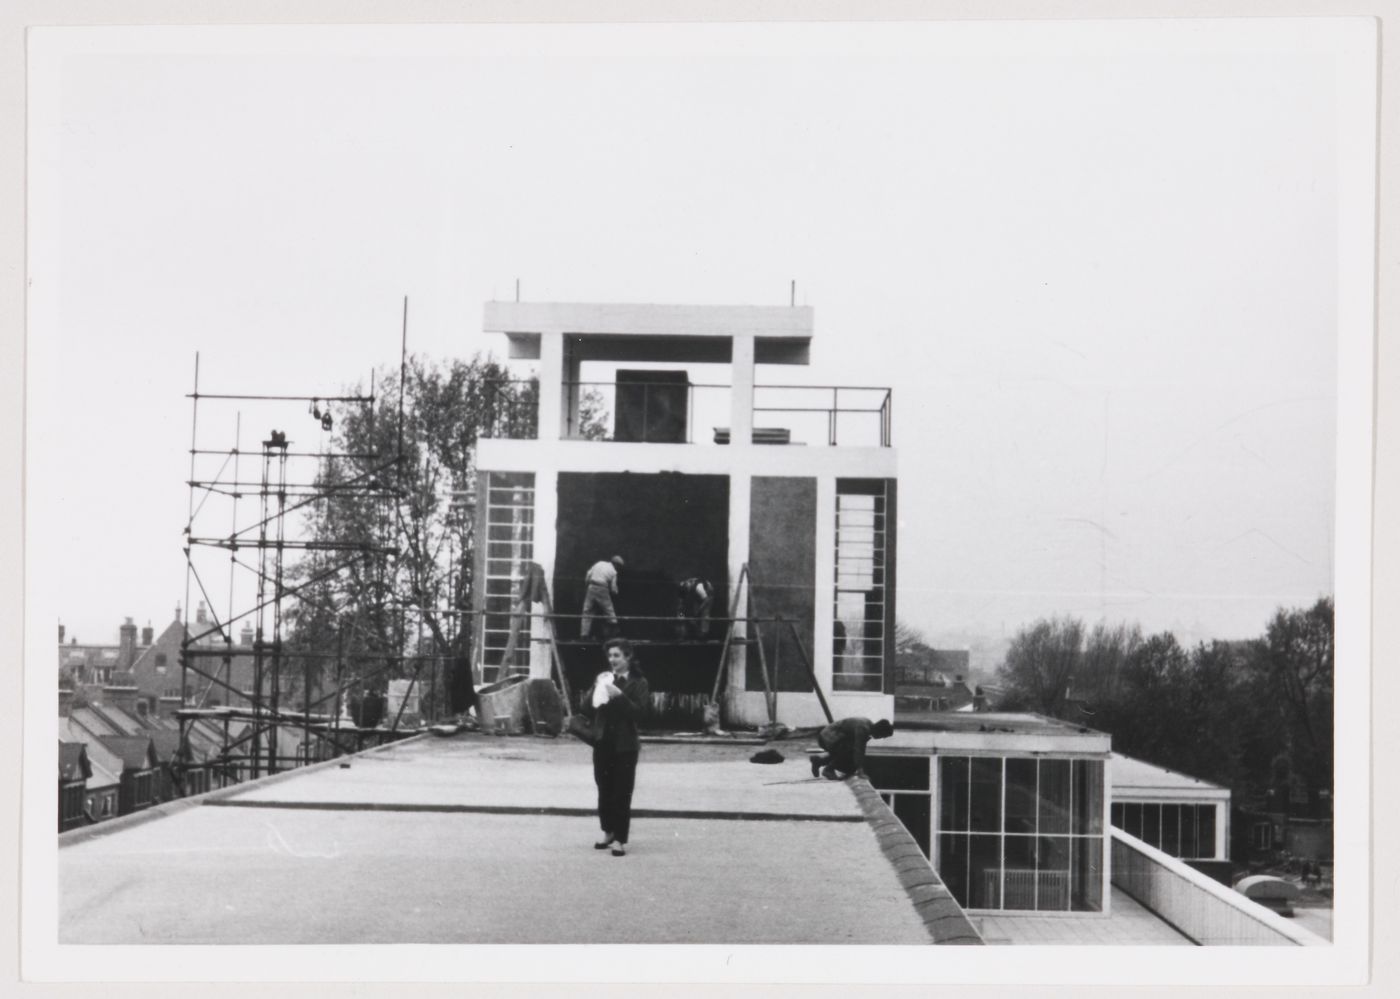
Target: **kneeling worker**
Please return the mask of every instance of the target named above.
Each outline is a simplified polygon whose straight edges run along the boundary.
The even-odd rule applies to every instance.
[[[821,775],[832,781],[853,775],[864,778],[865,745],[873,738],[881,739],[891,737],[895,728],[887,719],[872,723],[869,719],[861,717],[849,717],[828,725],[818,735],[818,742],[828,755],[811,757],[810,763],[813,777]]]

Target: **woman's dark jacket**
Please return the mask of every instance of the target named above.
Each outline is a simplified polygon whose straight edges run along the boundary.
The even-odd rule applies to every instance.
[[[625,683],[619,685],[621,694],[596,709],[592,704],[592,688],[585,692],[580,712],[587,717],[595,717],[601,722],[601,733],[595,748],[616,753],[634,753],[639,751],[638,721],[649,704],[649,684],[637,664],[631,664]]]

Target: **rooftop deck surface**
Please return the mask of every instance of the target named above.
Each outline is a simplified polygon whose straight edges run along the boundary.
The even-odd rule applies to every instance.
[[[59,851],[60,940],[65,943],[931,943],[930,931],[848,784],[812,779],[800,746],[784,746],[785,763],[751,764],[752,745],[646,745],[638,771],[632,844],[625,859],[591,848],[598,835],[589,749],[576,741],[464,736],[417,739],[321,766],[212,796],[170,814],[65,843]]]

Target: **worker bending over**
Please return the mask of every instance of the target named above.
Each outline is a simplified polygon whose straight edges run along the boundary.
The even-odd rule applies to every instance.
[[[863,777],[866,744],[873,738],[881,739],[891,737],[895,728],[887,719],[872,723],[869,719],[861,717],[849,717],[828,725],[818,733],[818,744],[828,755],[811,757],[812,777],[823,776],[830,780],[836,780],[853,775]]]
[[[713,585],[708,580],[698,577],[690,577],[677,585],[677,599],[675,615],[677,619],[677,637],[683,640],[689,638],[704,638],[708,636],[711,610],[715,592]]]
[[[618,622],[612,599],[618,594],[618,572],[624,568],[624,560],[619,556],[614,556],[609,560],[601,560],[593,564],[588,570],[585,581],[585,596],[581,616],[580,637],[585,639],[589,637],[593,620],[600,615],[604,622],[603,629],[605,638],[616,636],[618,629]]]

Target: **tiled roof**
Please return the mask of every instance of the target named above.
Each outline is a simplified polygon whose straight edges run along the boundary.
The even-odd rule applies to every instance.
[[[100,736],[97,741],[115,755],[121,761],[123,770],[143,770],[157,765],[157,760],[150,736]]]
[[[104,786],[119,783],[119,775],[125,769],[120,755],[105,745],[98,739],[93,738],[85,743],[89,760],[93,770],[93,776],[88,783],[89,788]]]
[[[143,734],[149,729],[138,717],[113,704],[93,704],[86,708],[113,730],[110,734],[133,735]]]
[[[89,757],[92,774],[86,781],[86,790],[93,791],[120,785],[119,773],[119,766],[114,769],[99,762],[90,752]]]
[[[71,720],[92,738],[103,736],[114,736],[122,734],[117,727],[106,720],[91,707],[74,708],[70,716]],[[90,741],[89,738],[81,741]]]
[[[148,733],[158,759],[162,763],[170,763],[178,756],[181,745],[181,738],[178,731],[159,730]]]

